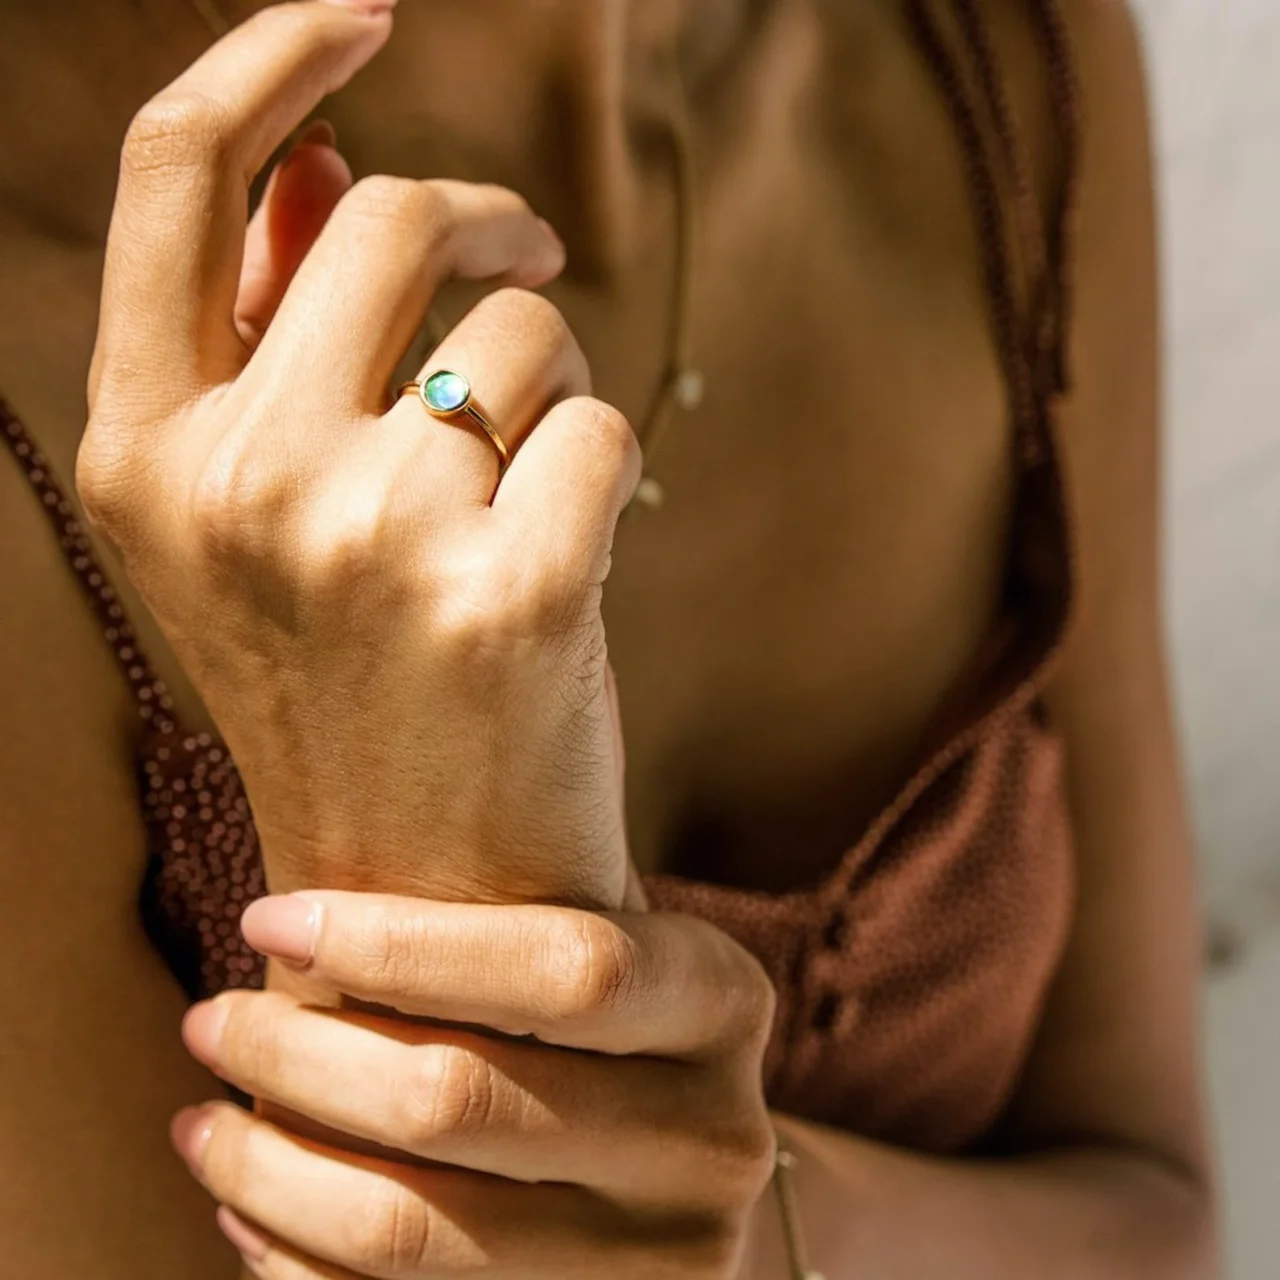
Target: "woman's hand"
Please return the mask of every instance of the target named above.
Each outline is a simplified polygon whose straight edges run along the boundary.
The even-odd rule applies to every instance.
[[[349,1137],[361,1155],[295,1136],[224,1103],[179,1115],[173,1130],[179,1150],[224,1209],[220,1219],[260,1276],[275,1280],[472,1275],[530,1280],[735,1276],[750,1215],[772,1172],[774,1140],[761,1088],[761,1057],[772,1014],[772,989],[758,964],[725,935],[694,919],[658,914],[600,915],[557,907],[444,904],[348,893],[307,893],[263,900],[245,913],[244,934],[256,948],[308,970],[325,987],[399,1012],[400,1018],[310,1008],[281,993],[231,993],[192,1009],[184,1033],[194,1054],[231,1084]]]
[[[619,762],[599,601],[616,520],[638,477],[638,445],[619,413],[590,398],[586,363],[556,309],[535,294],[508,287],[483,300],[435,352],[431,367],[461,371],[515,456],[499,487],[497,452],[478,430],[433,419],[415,397],[387,406],[388,385],[440,285],[453,276],[537,287],[562,270],[563,246],[517,195],[495,188],[379,177],[356,183],[317,225],[308,253],[273,257],[259,227],[245,241],[248,182],[307,112],[371,58],[389,36],[391,16],[317,1],[270,7],[236,30],[138,114],[125,144],[78,480],[88,513],[111,539],[217,722],[245,779],[274,887],[382,888],[448,899],[622,904],[627,873]]]

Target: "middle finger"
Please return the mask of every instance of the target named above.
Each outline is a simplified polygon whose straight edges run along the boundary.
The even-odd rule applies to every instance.
[[[554,403],[590,392],[591,382],[587,361],[558,308],[539,294],[510,287],[488,295],[467,314],[434,351],[419,381],[443,369],[463,375],[474,390],[476,402],[511,456]],[[480,426],[462,415],[441,422],[429,414],[418,395],[403,395],[384,420],[386,429],[408,432],[428,461],[410,472],[429,502],[488,504],[502,469],[499,454]]]
[[[533,287],[547,282],[563,268],[564,250],[557,236],[517,194],[503,188],[444,181],[419,181],[380,175],[361,180],[344,196],[295,275],[249,369],[267,368],[293,386],[308,388],[356,413],[380,413],[385,406],[386,385],[417,330],[438,288],[449,279],[496,280]]]

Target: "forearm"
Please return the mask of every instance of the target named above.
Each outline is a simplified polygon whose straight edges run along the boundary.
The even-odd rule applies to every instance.
[[[1007,1160],[943,1160],[906,1153],[780,1116],[778,1130],[799,1161],[794,1178],[812,1266],[829,1280],[874,1276],[886,1280],[1149,1280],[1207,1280],[1216,1274],[1212,1202],[1206,1187],[1152,1157],[1096,1145]],[[743,1280],[770,1280],[787,1274],[777,1205],[772,1195],[762,1202]]]

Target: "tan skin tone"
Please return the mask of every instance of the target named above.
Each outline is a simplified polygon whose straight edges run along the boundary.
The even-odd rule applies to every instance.
[[[724,74],[695,121],[705,176],[697,349],[714,391],[695,421],[679,426],[656,465],[671,498],[661,518],[636,520],[620,532],[605,610],[626,728],[630,851],[642,868],[721,871],[707,846],[670,865],[688,816],[714,812],[741,855],[733,880],[772,888],[820,874],[893,789],[930,714],[992,621],[1011,475],[1001,387],[986,332],[968,204],[951,127],[890,6],[869,4],[842,18],[797,0],[739,46],[733,6],[641,9],[656,30],[631,30],[632,50],[660,46],[678,21],[702,24],[700,75]],[[916,1276],[1205,1276],[1212,1266],[1207,1154],[1200,1124],[1192,1000],[1196,951],[1186,850],[1156,628],[1154,299],[1146,135],[1132,29],[1116,4],[1071,4],[1095,132],[1084,189],[1077,393],[1062,426],[1080,526],[1082,617],[1051,700],[1069,744],[1082,884],[1076,932],[1009,1126],[1027,1159],[995,1166],[926,1160],[784,1121],[804,1153],[801,1193],[821,1266]],[[132,712],[126,692],[14,469],[0,471],[5,594],[24,603],[1,640],[0,697],[15,727],[0,745],[4,811],[4,1018],[40,1032],[4,1060],[2,1238],[15,1242],[23,1275],[231,1275],[202,1192],[184,1182],[162,1139],[167,1116],[215,1091],[173,1036],[181,998],[131,923],[142,849],[131,779]],[[523,192],[567,239],[571,270],[547,291],[582,337],[598,393],[638,419],[657,371],[670,244],[670,180],[665,166],[618,145],[620,120],[664,101],[633,67],[634,101],[609,72],[624,52],[601,42],[595,11],[501,44],[475,6],[409,5],[381,65],[328,106],[354,169],[495,178]],[[31,118],[22,146],[1,146],[0,382],[67,476],[77,447],[116,153],[130,114],[205,46],[199,27],[173,5],[84,14],[82,45],[36,5],[5,21],[2,119]],[[1048,191],[1055,173],[1028,32],[1002,9],[997,22]],[[445,31],[488,82],[507,86],[478,104],[442,80],[427,90],[411,59],[427,31]],[[529,143],[533,86],[562,77],[583,150],[576,165]],[[143,629],[191,724],[204,715],[154,628]],[[781,1273],[769,1217],[760,1214],[753,1275]],[[795,367],[822,398],[784,404],[782,371]],[[74,192],[37,162],[57,146],[78,178]],[[59,112],[33,113],[66,80],[79,91]],[[787,128],[811,141],[797,154]]]

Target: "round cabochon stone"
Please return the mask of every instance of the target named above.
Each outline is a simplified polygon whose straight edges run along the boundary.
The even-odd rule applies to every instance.
[[[441,413],[452,413],[464,408],[470,397],[470,387],[466,377],[450,371],[440,371],[430,376],[424,387],[424,398],[431,409]]]

